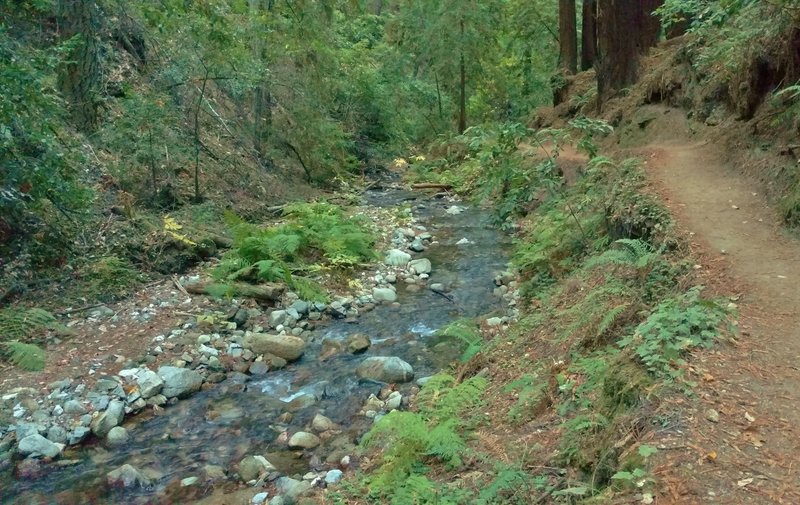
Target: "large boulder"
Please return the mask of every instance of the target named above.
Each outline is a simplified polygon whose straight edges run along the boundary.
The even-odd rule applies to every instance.
[[[27,436],[20,440],[18,446],[18,450],[20,454],[33,457],[39,457],[56,458],[62,451],[65,445],[52,442],[38,433]]]
[[[111,429],[119,425],[122,421],[124,417],[124,402],[116,400],[112,400],[109,404],[105,411],[95,418],[94,419],[91,424],[91,429],[93,433],[99,437],[104,437],[109,433]]]
[[[304,351],[305,345],[305,341],[298,337],[286,335],[275,335],[260,333],[250,333],[246,337],[243,345],[256,354],[271,354],[289,361],[294,361],[300,358]]]
[[[184,368],[169,366],[163,366],[158,369],[158,374],[164,382],[161,394],[168,398],[176,397],[181,398],[199,390],[203,381],[203,376],[197,371]]]
[[[414,377],[414,372],[412,366],[398,357],[371,357],[366,359],[357,367],[356,372],[359,377],[389,383],[402,383],[411,381]]]

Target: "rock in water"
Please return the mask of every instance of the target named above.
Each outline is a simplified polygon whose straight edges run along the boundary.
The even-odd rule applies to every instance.
[[[136,468],[128,464],[126,464],[108,473],[106,477],[109,486],[114,487],[130,488],[136,486],[144,487],[149,484],[148,479],[141,474]]]
[[[91,426],[92,432],[99,437],[104,437],[109,433],[111,429],[119,425],[122,421],[124,417],[124,403],[117,400],[113,400],[109,404],[106,410],[92,421]]]
[[[238,472],[241,479],[245,482],[257,479],[261,476],[273,471],[275,471],[275,467],[267,460],[262,456],[247,456],[239,463]]]
[[[347,350],[352,353],[356,354],[364,352],[371,346],[371,342],[369,338],[365,335],[361,334],[354,334],[347,338],[346,343]]]
[[[372,289],[372,293],[373,299],[377,302],[393,302],[397,300],[397,294],[393,289],[389,288],[381,288],[377,287]]]
[[[18,451],[24,455],[34,457],[41,457],[54,458],[60,454],[63,448],[63,444],[57,444],[38,434],[32,434],[20,440],[18,446]]]
[[[322,432],[339,429],[339,426],[330,419],[325,416],[321,414],[317,413],[312,421],[312,427],[315,431]]]
[[[290,438],[288,444],[290,448],[295,448],[312,449],[320,445],[321,441],[316,435],[306,432],[297,432]]]
[[[128,442],[129,438],[128,433],[126,429],[120,426],[115,426],[107,433],[106,440],[109,446],[120,446],[124,445]]]
[[[202,375],[197,371],[184,368],[169,366],[163,366],[158,369],[158,374],[164,382],[163,388],[161,393],[168,398],[176,397],[181,398],[199,390],[203,381]]]
[[[413,368],[409,364],[398,357],[371,357],[364,360],[357,368],[356,372],[358,376],[362,378],[371,379],[388,383],[403,383],[413,380],[414,374]]]
[[[409,246],[409,249],[415,252],[422,252],[425,250],[425,246],[420,238],[416,238]]]
[[[398,249],[392,249],[387,251],[384,263],[390,266],[405,266],[411,259],[411,255],[405,252]]]
[[[256,354],[271,354],[289,361],[294,361],[300,358],[304,351],[305,345],[305,341],[298,337],[286,335],[275,335],[259,333],[250,333],[246,337],[243,345]]]
[[[410,270],[417,274],[429,274],[432,270],[432,266],[431,261],[425,258],[421,258],[410,262],[408,266]]]
[[[156,373],[148,369],[142,369],[137,372],[135,376],[142,398],[147,399],[160,393],[164,385],[164,380]]]

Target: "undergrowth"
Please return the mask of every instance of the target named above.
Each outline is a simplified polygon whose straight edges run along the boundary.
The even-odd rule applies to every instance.
[[[724,334],[735,330],[726,303],[702,297],[702,286],[693,286],[691,264],[680,241],[673,234],[669,212],[647,191],[645,177],[636,158],[616,162],[599,154],[593,144],[593,133],[577,139],[590,157],[574,185],[568,187],[558,182],[558,153],[568,136],[563,132],[549,131],[548,175],[527,186],[517,209],[525,215],[530,195],[545,190],[546,196],[528,215],[517,234],[514,262],[523,282],[521,306],[526,307],[519,323],[490,342],[484,342],[468,321],[458,321],[440,332],[465,343],[466,370],[475,361],[490,370],[481,408],[487,418],[464,413],[460,419],[426,417],[427,386],[418,399],[420,413],[395,413],[381,420],[367,437],[369,449],[378,438],[385,443],[381,466],[363,478],[392,503],[599,503],[632,489],[651,497],[656,484],[647,467],[655,449],[643,443],[646,434],[656,427],[660,397],[690,392],[693,384],[684,361],[691,352],[711,346]],[[466,483],[458,476],[465,452],[481,462],[481,477]],[[496,189],[505,183],[478,175],[473,162],[464,154],[463,176],[477,187],[485,181]],[[505,433],[501,447],[468,438],[473,429]],[[433,431],[439,437],[444,429],[452,452],[432,451]],[[515,164],[518,154],[509,147],[520,144],[519,137],[512,137],[504,151]],[[440,173],[458,180],[457,164]],[[495,465],[498,452],[511,464],[502,469]],[[491,151],[484,163],[502,167]],[[458,496],[445,482],[459,479]],[[600,127],[589,122],[581,125],[593,132]],[[529,436],[530,426],[539,426],[536,437]],[[543,476],[536,468],[558,469]],[[518,497],[522,487],[527,491],[524,501]],[[460,416],[457,408],[449,416]],[[529,446],[531,439],[542,443]]]
[[[66,328],[60,324],[53,314],[40,308],[8,308],[0,310],[0,357],[27,371],[38,371],[44,368],[46,357],[45,351],[36,344],[43,342],[46,334],[52,331],[65,332]]]
[[[233,239],[233,246],[213,272],[214,278],[220,282],[220,295],[226,292],[226,283],[239,281],[260,282],[285,282],[302,298],[308,300],[324,300],[327,296],[325,290],[312,276],[325,272],[344,272],[351,271],[375,258],[374,244],[376,239],[367,219],[362,216],[349,216],[339,207],[323,202],[290,204],[284,210],[284,223],[274,226],[262,227],[246,222],[231,213],[225,217]]]

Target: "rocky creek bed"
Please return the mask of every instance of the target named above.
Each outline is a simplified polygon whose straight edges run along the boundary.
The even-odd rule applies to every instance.
[[[197,500],[212,488],[233,490],[251,485],[253,503],[288,504],[314,486],[332,486],[358,465],[356,446],[363,433],[387,411],[405,408],[424,379],[451,363],[462,352],[459,343],[435,338],[435,330],[460,318],[486,315],[485,326],[501,325],[515,316],[515,280],[506,270],[509,237],[496,229],[487,213],[444,199],[429,199],[398,190],[367,192],[365,204],[374,208],[411,205],[414,219],[410,226],[390,227],[382,263],[353,281],[354,293],[326,304],[306,302],[287,292],[271,310],[247,309],[220,301],[219,312],[189,319],[182,327],[154,336],[150,356],[173,350],[177,357],[158,366],[132,362],[118,373],[100,376],[90,387],[78,380],[61,380],[48,385],[46,397],[31,388],[18,388],[0,395],[0,412],[14,421],[0,426],[0,503],[170,503]]]

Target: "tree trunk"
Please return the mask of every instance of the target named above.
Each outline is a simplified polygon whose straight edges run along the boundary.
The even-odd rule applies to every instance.
[[[464,48],[463,49],[465,27],[463,17],[460,22],[460,29],[462,46],[460,54],[460,94],[459,121],[458,130],[459,134],[463,134],[467,127],[466,106],[466,74]]]
[[[598,54],[597,77],[599,105],[603,103],[617,91],[629,86],[635,82],[637,78],[640,36],[636,31],[639,27],[641,4],[640,0],[599,0],[598,17]]]
[[[664,0],[639,0],[640,9],[637,14],[638,50],[640,54],[645,54],[649,48],[654,47],[658,42],[660,34],[661,26],[659,18],[652,13],[661,6]]]
[[[576,16],[576,9],[575,0],[559,0],[559,33],[560,63],[563,70],[568,74],[575,74],[577,70],[577,39]]]
[[[261,63],[264,69],[264,73],[256,86],[253,99],[253,146],[261,166],[268,167],[272,165],[271,160],[267,158],[265,145],[269,142],[272,131],[272,97],[267,73],[268,61],[262,33],[258,33],[252,38],[251,47],[255,59]],[[254,19],[260,16],[262,10],[271,11],[273,4],[272,0],[249,0],[249,8]]]
[[[582,8],[582,30],[581,53],[581,69],[585,71],[593,67],[596,59],[597,51],[597,0],[584,0]]]
[[[100,45],[98,39],[101,21],[101,14],[96,2],[89,0],[59,0],[58,7],[59,22],[63,38],[68,39],[78,35],[78,42],[61,66],[59,74],[59,87],[68,104],[73,123],[81,130],[90,132],[96,128],[98,120],[98,97],[101,81]]]

